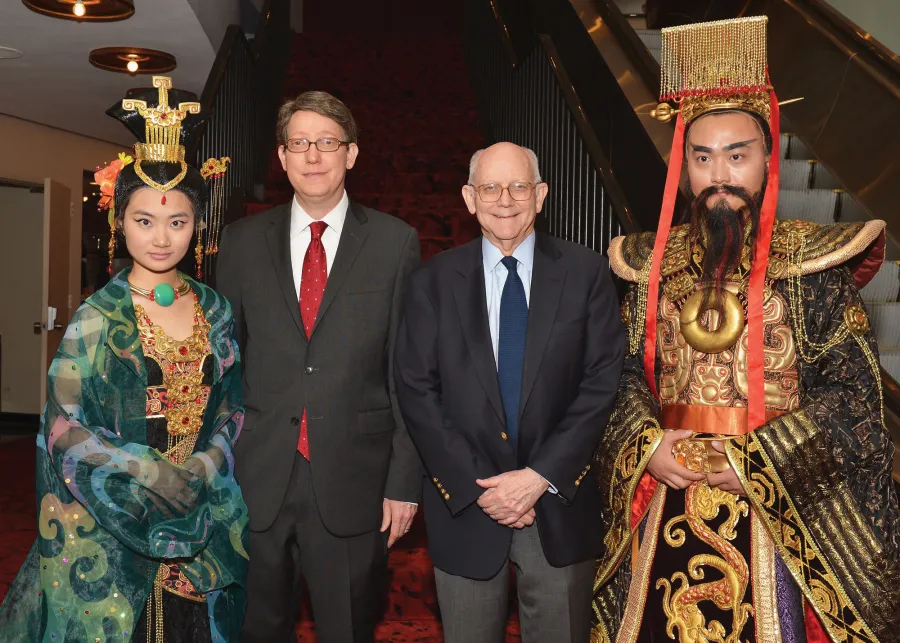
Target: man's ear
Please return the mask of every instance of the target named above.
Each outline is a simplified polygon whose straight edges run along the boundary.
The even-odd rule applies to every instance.
[[[476,212],[475,201],[476,196],[475,191],[473,186],[469,185],[464,185],[462,188],[462,195],[468,210],[473,216]]]

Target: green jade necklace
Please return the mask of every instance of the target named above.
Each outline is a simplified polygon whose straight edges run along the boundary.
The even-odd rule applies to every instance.
[[[129,282],[129,287],[132,293],[143,297],[164,307],[169,307],[180,297],[188,293],[191,289],[188,283],[181,279],[180,285],[175,289],[168,284],[162,283],[151,290],[140,288]]]

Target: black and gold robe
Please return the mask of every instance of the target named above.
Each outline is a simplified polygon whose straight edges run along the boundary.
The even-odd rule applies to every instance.
[[[595,585],[592,643],[676,640],[684,642],[900,641],[900,513],[891,474],[894,447],[884,426],[877,349],[857,287],[873,276],[883,256],[883,222],[820,226],[805,221],[776,221],[767,276],[764,309],[765,381],[767,422],[754,431],[726,441],[726,455],[746,491],[746,497],[733,495],[699,482],[680,492],[653,481],[645,469],[666,428],[677,428],[668,419],[702,408],[704,418],[747,418],[747,325],[733,346],[717,354],[696,351],[685,340],[678,325],[680,308],[701,282],[702,243],[692,243],[687,226],[672,228],[662,261],[658,313],[656,380],[659,399],[651,395],[645,380],[643,361],[647,276],[655,235],[644,233],[614,240],[609,251],[613,271],[632,284],[622,308],[630,342],[615,412],[597,452],[595,467],[604,500],[603,515],[608,531]],[[746,249],[741,269],[726,286],[745,305],[750,252]]]

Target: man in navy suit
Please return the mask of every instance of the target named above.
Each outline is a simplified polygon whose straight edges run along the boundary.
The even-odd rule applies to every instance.
[[[588,643],[594,559],[601,553],[603,537],[598,490],[587,477],[591,459],[613,406],[623,361],[625,337],[607,260],[590,249],[535,232],[534,223],[549,189],[541,180],[534,152],[502,142],[472,156],[469,183],[461,189],[468,208],[482,226],[483,238],[436,256],[410,278],[395,352],[395,383],[402,414],[429,473],[422,497],[446,643],[501,643],[507,618],[508,563],[516,569],[522,635],[525,642]]]

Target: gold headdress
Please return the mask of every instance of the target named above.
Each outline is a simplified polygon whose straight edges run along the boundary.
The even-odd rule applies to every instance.
[[[202,265],[203,253],[214,254],[217,249],[225,194],[222,178],[226,171],[227,158],[206,160],[199,171],[186,162],[186,147],[192,149],[190,141],[194,141],[202,123],[201,106],[195,94],[183,90],[173,89],[171,77],[153,76],[151,88],[131,89],[125,98],[108,110],[107,114],[124,123],[137,139],[134,148],[134,173],[142,183],[162,193],[161,204],[166,204],[166,192],[183,183],[182,189],[193,196],[205,210],[195,212],[198,243],[195,252],[197,263],[197,279],[202,278]],[[99,205],[110,208],[110,273],[115,247],[115,220],[112,211],[115,185],[124,190],[117,176],[132,159],[126,156],[128,162],[115,162],[103,177],[111,185],[109,197]],[[141,164],[173,164],[161,173],[167,180],[161,183],[150,177]],[[203,182],[209,182],[210,198],[203,199]],[[160,173],[151,172],[159,178]]]
[[[661,76],[660,105],[650,114],[666,123],[677,111],[668,106],[667,101],[677,102],[686,125],[710,111],[722,109],[738,109],[758,115],[768,122],[770,118],[770,88],[767,81],[766,16],[732,19],[662,29],[661,37]]]
[[[158,103],[156,107],[148,107],[147,101],[127,98],[122,100],[122,108],[126,111],[137,111],[145,120],[145,130],[144,143],[135,143],[135,171],[145,184],[164,193],[179,184],[187,172],[187,165],[185,161],[185,147],[181,143],[182,123],[189,114],[200,114],[201,106],[199,102],[180,102],[175,110],[168,105],[168,93],[172,88],[172,82],[170,77],[155,76],[152,80],[153,87],[158,88]],[[164,184],[160,184],[147,176],[141,169],[141,162],[146,161],[180,163],[183,169],[176,177]]]

